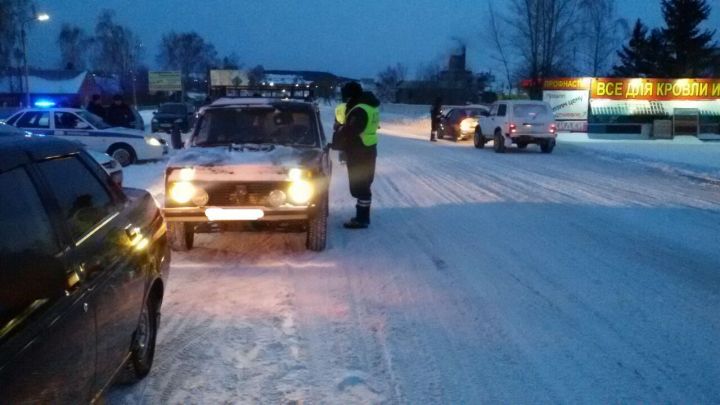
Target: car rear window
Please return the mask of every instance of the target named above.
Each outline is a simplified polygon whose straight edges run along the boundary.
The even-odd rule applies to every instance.
[[[520,104],[514,106],[514,116],[517,118],[529,118],[534,119],[539,117],[542,118],[551,118],[552,114],[548,106],[539,104]]]
[[[207,110],[201,119],[193,144],[199,146],[207,146],[252,143],[250,144],[274,144],[292,146],[319,146],[319,139],[312,113],[305,109],[286,107],[268,107],[223,108]]]

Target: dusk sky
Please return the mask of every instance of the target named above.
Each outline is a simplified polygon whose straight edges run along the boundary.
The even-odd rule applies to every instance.
[[[140,36],[146,48],[144,62],[153,68],[161,35],[171,30],[182,31],[194,30],[213,43],[221,56],[235,51],[245,66],[263,65],[268,69],[291,69],[322,70],[352,77],[374,77],[378,71],[390,64],[402,61],[412,73],[423,63],[445,60],[445,56],[455,43],[451,38],[458,37],[468,41],[469,68],[477,71],[493,68],[484,51],[488,45],[482,37],[487,19],[487,0],[405,0],[401,1],[333,0],[195,0],[38,0],[39,9],[51,14],[51,22],[35,25],[29,37],[30,63],[35,66],[56,65],[59,56],[55,42],[62,22],[70,22],[92,32],[98,13],[105,8],[116,10],[116,21],[127,26]],[[650,26],[661,24],[659,0],[618,0],[619,16],[633,21],[640,16]],[[720,2],[713,0],[715,8],[709,26],[720,27]],[[495,9],[501,9],[510,1],[494,0]]]

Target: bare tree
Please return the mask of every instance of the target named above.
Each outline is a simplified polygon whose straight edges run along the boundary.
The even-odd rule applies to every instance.
[[[509,90],[513,88],[511,77],[510,65],[506,50],[507,46],[501,39],[496,19],[496,15],[491,2],[489,2],[490,30],[489,34],[497,53],[493,58],[503,64],[507,83],[507,89]]]
[[[512,33],[512,42],[522,62],[521,70],[523,75],[533,81],[529,90],[531,98],[540,98],[542,91],[541,82],[543,78],[555,75],[569,73],[573,62],[571,55],[573,46],[577,37],[577,25],[576,12],[579,6],[579,0],[512,0],[509,13],[505,18],[506,22]]]
[[[56,43],[60,49],[61,58],[60,59],[60,67],[65,69],[76,70],[84,70],[86,66],[86,57],[87,51],[93,41],[81,28],[68,24],[63,24]]]
[[[611,57],[620,46],[623,38],[627,37],[629,30],[627,20],[616,17],[616,0],[581,0],[584,16],[584,22],[583,39],[588,68],[594,77],[605,73],[612,64]]]
[[[0,73],[4,73],[11,79],[10,84],[13,91],[21,92],[23,88],[21,72],[19,68],[22,64],[23,56],[21,42],[21,32],[24,23],[32,14],[32,3],[28,0],[0,0]],[[26,30],[31,25],[25,25]]]
[[[94,56],[93,60],[95,69],[108,74],[114,74],[122,78],[132,75],[137,68],[142,58],[142,44],[137,36],[128,28],[114,22],[114,12],[110,10],[103,10],[100,14],[95,28],[94,49]]]
[[[399,63],[394,66],[389,66],[378,74],[377,87],[377,94],[380,99],[384,101],[393,102],[396,100],[397,93],[399,86],[405,79],[407,75],[407,68]]]
[[[160,47],[160,51],[156,58],[158,63],[165,69],[179,70],[186,79],[192,73],[206,73],[208,69],[217,63],[217,52],[214,45],[203,38],[195,32],[188,32],[182,33],[170,32],[162,37]]]

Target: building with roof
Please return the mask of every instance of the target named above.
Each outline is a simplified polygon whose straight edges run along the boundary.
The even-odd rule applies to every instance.
[[[30,70],[28,80],[31,99],[33,103],[41,99],[50,99],[59,105],[76,106],[84,105],[93,94],[102,94],[102,89],[95,79],[94,75],[86,71],[58,70]],[[14,71],[0,77],[0,106],[21,106],[25,99],[22,83],[23,79],[22,71]]]

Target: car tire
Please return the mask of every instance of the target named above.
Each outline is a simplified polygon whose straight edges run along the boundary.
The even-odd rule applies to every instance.
[[[473,141],[475,148],[479,149],[483,149],[485,145],[486,141],[485,137],[482,134],[480,130],[476,130],[474,135],[473,137]]]
[[[117,161],[124,167],[136,162],[136,154],[133,148],[128,145],[124,144],[116,145],[113,145],[108,149],[107,154],[114,158]]]
[[[152,367],[153,363],[159,323],[159,301],[154,297],[149,297],[141,313],[137,330],[134,335],[133,346],[130,359],[129,364],[134,372],[135,377],[139,380],[148,375]]]
[[[540,146],[541,148],[541,152],[547,154],[549,154],[553,152],[556,143],[554,139],[550,139],[543,141]]]
[[[194,231],[188,223],[180,222],[170,222],[168,225],[168,232],[170,245],[173,251],[188,251],[192,249],[194,244]]]
[[[327,229],[329,205],[328,202],[328,196],[326,195],[321,200],[315,212],[308,221],[307,225],[306,248],[311,251],[320,252],[325,250],[327,242]]]
[[[500,131],[496,131],[494,135],[493,142],[493,147],[495,152],[498,153],[505,153],[506,149],[504,142],[504,140],[501,132]]]

